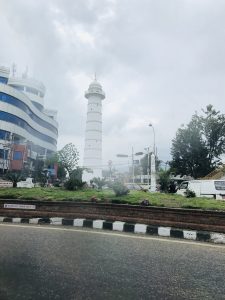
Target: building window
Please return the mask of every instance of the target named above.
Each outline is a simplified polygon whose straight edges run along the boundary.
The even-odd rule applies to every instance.
[[[58,132],[57,128],[47,122],[39,117],[35,114],[33,112],[25,103],[18,99],[10,95],[0,92],[0,101],[11,104],[11,105],[15,106],[23,111],[34,121],[40,125],[56,134],[58,134]]]
[[[26,130],[27,132],[43,141],[45,141],[54,145],[58,144],[57,143],[57,141],[55,139],[36,130],[27,123],[27,122],[20,118],[12,114],[2,111],[0,111],[0,120],[6,121],[7,122],[12,123]]]
[[[23,156],[21,151],[14,151],[13,156],[13,160],[22,160]]]
[[[9,140],[10,136],[10,132],[4,130],[0,130],[0,139],[5,140]]]
[[[8,80],[8,78],[2,77],[0,75],[0,83],[7,84]]]
[[[0,149],[0,159],[7,159],[8,157],[8,150],[2,149]]]

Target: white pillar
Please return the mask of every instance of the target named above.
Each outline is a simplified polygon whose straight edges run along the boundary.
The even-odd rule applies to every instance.
[[[83,181],[90,182],[91,178],[98,177],[102,178],[102,101],[105,97],[105,94],[100,84],[95,79],[90,85],[88,90],[85,92],[85,96],[88,100],[87,117],[86,123],[85,140],[84,157],[83,166],[88,170],[83,172]]]

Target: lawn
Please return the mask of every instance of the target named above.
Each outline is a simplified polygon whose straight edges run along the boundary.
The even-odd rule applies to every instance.
[[[225,201],[206,198],[186,198],[182,196],[173,194],[157,193],[152,193],[140,191],[131,191],[128,195],[116,197],[112,190],[108,190],[100,191],[93,189],[84,190],[76,191],[67,191],[61,188],[34,188],[30,189],[20,188],[2,188],[0,191],[0,199],[13,199],[36,200],[45,200],[52,201],[50,200],[73,201],[90,201],[92,197],[96,197],[98,200],[98,202],[139,204],[142,200],[146,199],[150,201],[150,205],[163,207],[184,208],[192,208],[214,210],[225,210]]]

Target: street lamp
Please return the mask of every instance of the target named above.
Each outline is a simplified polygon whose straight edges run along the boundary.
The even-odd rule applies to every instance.
[[[155,151],[156,153],[155,149],[156,151],[155,146],[155,132],[154,127],[152,123],[149,123],[149,127],[152,127],[153,131],[154,142],[153,147],[153,153],[156,154]]]
[[[155,160],[156,156],[155,141],[155,132],[154,127],[152,123],[149,123],[149,127],[152,127],[153,131],[154,142],[153,149],[153,154],[151,154],[151,192],[155,192],[156,190],[156,175]]]

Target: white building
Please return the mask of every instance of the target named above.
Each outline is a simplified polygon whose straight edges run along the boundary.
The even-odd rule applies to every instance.
[[[85,92],[85,96],[88,100],[87,117],[86,124],[85,139],[84,158],[83,165],[86,170],[84,171],[83,176],[83,181],[90,182],[91,179],[95,177],[102,177],[102,101],[105,97],[105,94],[100,84],[99,84],[96,79],[89,85],[89,89]]]
[[[30,168],[32,167],[32,163],[37,157],[44,158],[57,150],[58,126],[56,119],[56,111],[52,110],[46,110],[44,107],[44,102],[45,88],[42,83],[34,79],[28,78],[26,74],[19,78],[14,76],[10,77],[10,70],[4,67],[0,67],[0,170],[11,169],[21,169],[24,167],[24,163]]]

